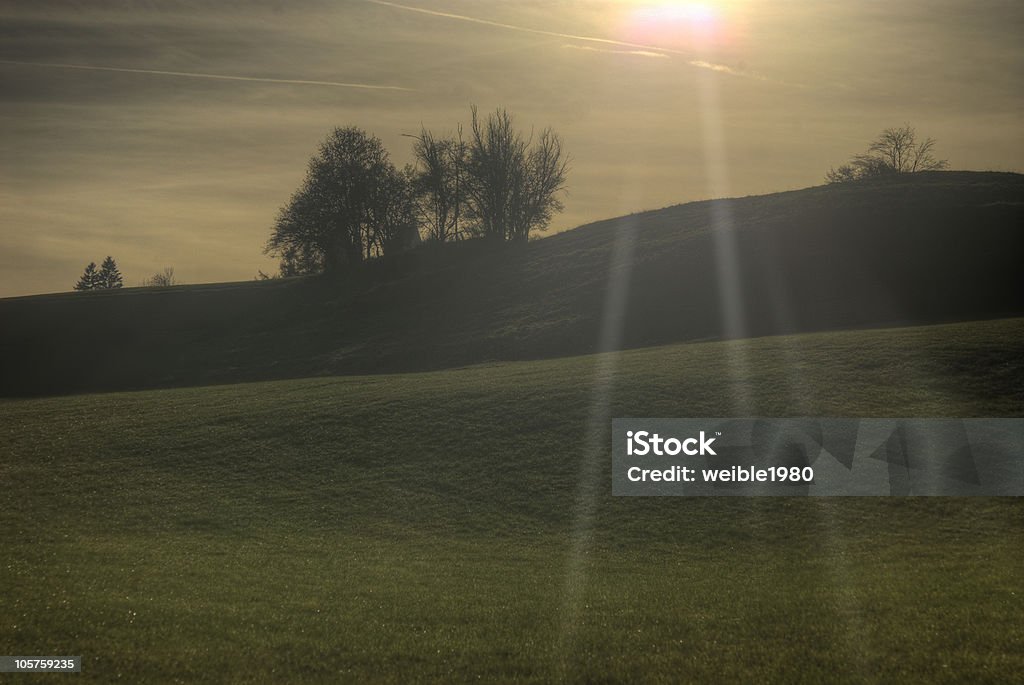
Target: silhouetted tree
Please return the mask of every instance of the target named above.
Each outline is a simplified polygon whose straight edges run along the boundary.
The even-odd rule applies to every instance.
[[[550,129],[545,129],[534,144],[515,129],[511,115],[506,110],[498,109],[482,122],[478,116],[477,108],[472,106],[472,133],[467,156],[467,195],[469,208],[478,224],[477,231],[497,240],[526,241],[533,230],[545,230],[554,213],[564,209],[557,195],[564,189],[568,165],[558,136]]]
[[[314,195],[308,187],[302,186],[292,197],[290,203],[280,210],[271,238],[266,247],[266,252],[280,258],[280,273],[285,277],[319,272],[325,269],[325,249],[323,244],[329,237],[323,227],[316,225],[318,212],[316,208]]]
[[[100,287],[99,275],[95,262],[90,262],[85,268],[83,274],[80,278],[74,289],[79,291],[92,290]]]
[[[98,276],[99,288],[108,289],[115,289],[123,287],[123,279],[114,259],[108,255],[102,263]]]
[[[457,137],[438,138],[425,128],[421,128],[413,148],[416,164],[412,174],[415,205],[418,220],[423,227],[427,239],[444,242],[462,237],[460,222],[464,217],[464,207],[466,200],[465,172],[467,153],[467,147],[462,138],[462,130],[460,125]]]
[[[416,214],[415,195],[413,184],[413,170],[409,166],[400,172],[393,167],[382,175],[369,208],[369,238],[367,242],[366,259],[379,255],[385,255],[410,249],[420,242],[419,228]]]
[[[170,287],[179,283],[175,279],[173,267],[165,267],[162,272],[158,272],[143,281],[143,286],[148,287]]]
[[[380,140],[355,127],[336,128],[321,145],[311,160],[304,183],[280,212],[265,250],[281,259],[281,275],[342,270],[345,266],[409,244],[418,239],[408,178],[393,166]]]
[[[937,159],[934,155],[935,140],[929,137],[918,143],[915,129],[906,123],[903,127],[885,129],[874,142],[869,145],[867,152],[853,157],[849,163],[830,170],[826,174],[826,181],[830,183],[845,182],[860,179],[894,174],[913,173],[921,171],[941,170],[948,167],[948,161]]]

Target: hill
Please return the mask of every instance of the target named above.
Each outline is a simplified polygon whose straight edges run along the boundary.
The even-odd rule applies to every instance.
[[[309,379],[155,391],[0,401],[4,488],[0,488],[0,617],[0,642],[9,653],[83,654],[87,682],[204,682],[280,680],[291,682],[875,682],[1009,682],[1024,670],[1022,509],[1017,498],[612,498],[606,416],[731,416],[741,389],[751,414],[765,416],[1019,416],[1024,402],[1024,319],[912,328],[816,334],[670,346],[603,355],[479,366],[439,372]],[[743,372],[729,364],[738,354],[750,361]]]
[[[52,295],[0,300],[0,394],[9,396],[190,385],[334,374],[391,372],[447,368],[486,361],[530,359],[588,353],[611,347],[635,348],[683,341],[992,318],[1024,314],[1020,269],[1024,246],[1024,176],[1005,173],[936,172],[876,181],[825,186],[764,196],[699,202],[602,221],[520,246],[493,246],[474,243],[422,248],[394,259],[368,264],[342,281],[314,278],[270,282]]]

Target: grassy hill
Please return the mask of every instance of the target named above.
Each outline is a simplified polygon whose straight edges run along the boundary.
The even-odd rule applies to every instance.
[[[1024,242],[1024,176],[1004,173],[940,172],[737,199],[698,202],[599,222],[521,246],[491,246],[474,243],[420,249],[392,260],[369,264],[340,282],[319,279],[51,295],[0,300],[0,394],[9,396],[190,385],[347,373],[374,373],[447,368],[493,360],[517,360],[590,353],[612,344],[632,348],[695,340],[991,318],[1024,314],[1024,291],[1019,284]],[[615,335],[601,339],[607,312],[621,312]],[[731,326],[722,326],[727,301],[735,308]]]
[[[742,411],[765,416],[1020,416],[1024,403],[1024,318],[949,325],[802,335],[658,347],[616,354],[486,365],[438,372],[295,380],[197,388],[0,401],[0,547],[0,645],[6,653],[83,654],[85,681],[287,682],[551,681],[606,682],[1010,682],[1024,670],[1022,507],[1015,498],[909,498],[763,499],[611,498],[608,416],[718,416]]]
[[[612,498],[608,426],[614,416],[1021,416],[1024,411],[1024,299],[1019,279],[1024,211],[1024,175],[941,173],[749,198],[696,203],[601,222],[523,246],[438,245],[367,265],[342,280],[310,279],[42,296],[0,300],[0,395],[93,393],[0,400],[0,651],[9,654],[82,654],[85,681],[490,682],[1007,682],[1024,670],[1022,506],[1017,498]]]

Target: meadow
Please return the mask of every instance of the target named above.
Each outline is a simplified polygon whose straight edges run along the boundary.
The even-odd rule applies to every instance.
[[[900,498],[762,499],[613,498],[610,493],[609,419],[616,416],[1020,416],[1024,403],[1024,318],[921,327],[847,331],[685,344],[548,360],[483,364],[441,371],[306,379],[0,401],[0,542],[0,651],[7,654],[82,655],[87,682],[416,682],[420,681],[545,682],[1009,682],[1024,672],[1024,543],[1024,508],[1016,498]]]

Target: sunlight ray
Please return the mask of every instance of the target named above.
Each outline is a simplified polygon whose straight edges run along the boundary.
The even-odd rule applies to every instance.
[[[728,387],[732,395],[733,412],[735,416],[750,416],[753,408],[747,385],[749,377],[749,363],[745,345],[739,340],[747,336],[747,327],[743,310],[741,272],[736,236],[736,228],[730,204],[724,201],[730,194],[727,155],[717,81],[702,73],[697,82],[705,168],[710,202],[710,220],[713,239],[722,337],[737,341],[724,347],[729,355],[728,366],[730,376]]]
[[[566,566],[560,616],[559,649],[557,654],[562,655],[561,670],[567,666],[563,656],[571,652],[582,612],[587,578],[586,563],[592,547],[594,523],[599,499],[605,485],[601,467],[606,463],[604,456],[608,453],[615,377],[621,349],[635,243],[635,218],[628,216],[616,222],[616,233],[609,266],[594,373],[590,395],[590,403],[583,444],[582,458],[573,510],[570,547]]]

